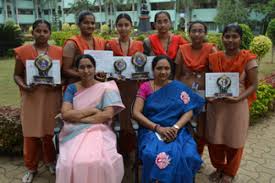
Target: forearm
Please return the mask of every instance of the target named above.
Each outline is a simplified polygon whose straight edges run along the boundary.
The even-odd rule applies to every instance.
[[[67,121],[78,122],[79,122],[83,119],[90,116],[95,115],[98,111],[98,109],[94,108],[88,108],[90,109],[76,110],[73,109],[68,111],[62,112],[62,118]]]
[[[141,125],[153,131],[155,129],[156,123],[155,123],[151,121],[140,112],[136,112],[133,114],[133,118]]]
[[[180,128],[184,127],[185,124],[190,120],[191,120],[191,119],[193,115],[193,111],[191,110],[189,111],[183,115],[181,117],[175,125],[176,125]]]
[[[259,85],[255,84],[252,84],[254,85],[249,86],[244,92],[240,94],[239,99],[240,101],[245,99],[249,96],[254,92],[257,90],[257,86]]]
[[[112,113],[109,111],[101,111],[103,112],[99,112],[93,115],[91,115],[81,119],[80,120],[79,122],[86,123],[96,124],[105,123],[111,121],[114,115],[114,113]]]
[[[21,88],[23,88],[27,86],[25,83],[25,82],[22,76],[16,75],[14,75],[14,80],[17,85]]]

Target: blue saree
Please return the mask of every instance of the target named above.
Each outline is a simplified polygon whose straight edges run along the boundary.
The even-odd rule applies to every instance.
[[[189,183],[193,182],[194,177],[201,165],[202,161],[197,151],[196,143],[186,127],[184,127],[179,131],[176,139],[170,143],[166,143],[158,139],[155,132],[143,127],[140,127],[138,135],[138,142],[139,158],[143,161],[142,180],[143,183],[148,183],[157,180],[161,183]],[[165,127],[172,126],[178,121],[183,114],[191,110],[195,114],[199,112],[203,106],[205,102],[203,98],[193,92],[190,88],[178,81],[172,81],[172,82],[153,93],[146,98],[144,105],[143,114],[153,122]],[[163,152],[165,152],[169,156],[170,162],[165,168],[161,169],[155,162],[158,155]],[[181,96],[185,91],[190,97],[190,102],[184,102]]]

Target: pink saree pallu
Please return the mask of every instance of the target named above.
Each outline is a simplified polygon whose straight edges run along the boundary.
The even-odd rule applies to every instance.
[[[60,154],[57,162],[56,183],[120,183],[122,180],[124,172],[123,161],[122,156],[117,152],[116,145],[116,136],[110,127],[111,121],[106,121],[106,124],[83,124],[85,123],[71,124],[64,121],[64,126],[60,134]],[[73,100],[73,108],[81,110],[90,107],[96,107],[103,110],[106,107],[111,106],[115,107],[117,113],[124,109],[124,105],[122,104],[118,89],[114,81],[109,81],[111,82],[98,83],[85,90],[75,94]]]

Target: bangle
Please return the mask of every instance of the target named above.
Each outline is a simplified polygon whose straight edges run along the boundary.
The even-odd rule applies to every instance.
[[[181,128],[179,126],[175,124],[174,126],[173,124],[173,127],[179,130]]]
[[[156,132],[157,132],[158,127],[161,127],[159,126],[161,125],[157,124],[155,125],[153,130]]]

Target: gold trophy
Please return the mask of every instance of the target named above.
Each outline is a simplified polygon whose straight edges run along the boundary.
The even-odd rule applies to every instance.
[[[223,75],[221,76],[217,79],[216,84],[217,84],[219,89],[219,93],[215,93],[215,96],[219,98],[221,98],[227,96],[232,96],[233,94],[228,92],[228,91],[230,87],[232,82],[231,81],[230,77],[226,76],[227,75]]]
[[[135,73],[132,73],[132,79],[135,80],[141,80],[148,79],[149,77],[149,72],[144,72],[144,66],[146,65],[147,61],[147,57],[145,55],[141,54],[137,54],[132,57],[132,63],[135,67]]]
[[[119,59],[114,62],[114,66],[117,76],[118,76],[117,79],[121,80],[125,80],[126,78],[126,77],[122,75],[122,72],[127,68],[127,64],[126,64],[125,60],[121,59]]]

